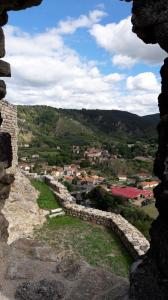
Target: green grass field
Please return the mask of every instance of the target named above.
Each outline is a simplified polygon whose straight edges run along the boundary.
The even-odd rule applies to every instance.
[[[81,257],[91,265],[101,267],[116,274],[124,277],[128,277],[129,271],[130,266],[132,262],[132,258],[131,258],[126,250],[113,232],[101,226],[86,222],[73,217],[67,216],[58,217],[47,220],[47,221],[42,228],[35,231],[35,239],[41,241],[58,249],[58,251],[67,251],[71,253],[77,257]]]
[[[40,208],[46,210],[59,208],[60,206],[57,201],[55,196],[48,186],[43,182],[36,180],[32,180],[31,183],[40,193],[40,194],[37,200],[38,204]]]
[[[132,264],[132,259],[128,253],[114,233],[106,228],[105,227],[86,222],[74,217],[66,216],[56,217],[51,219],[47,219],[46,222],[41,229],[36,229],[34,232],[34,238],[45,243],[54,247],[59,251],[66,251],[75,257],[82,258],[90,264],[94,266],[97,266],[121,276],[128,277],[130,265]],[[59,207],[52,192],[46,184],[35,180],[31,181],[35,188],[40,191],[40,194],[38,200],[39,207],[45,209],[50,209]]]

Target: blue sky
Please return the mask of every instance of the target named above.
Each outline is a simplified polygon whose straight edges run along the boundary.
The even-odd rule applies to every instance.
[[[57,107],[76,108],[122,109],[142,115],[157,112],[157,97],[160,87],[159,69],[165,54],[157,45],[152,46],[143,44],[131,31],[130,13],[131,15],[131,3],[117,0],[56,0],[43,0],[43,5],[22,11],[9,13],[9,22],[5,29],[6,33],[7,60],[11,63],[13,76],[8,82],[8,96],[10,101],[18,104],[44,104]]]

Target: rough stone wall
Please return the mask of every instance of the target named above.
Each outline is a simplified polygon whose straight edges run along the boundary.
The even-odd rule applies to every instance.
[[[10,186],[15,178],[10,173],[14,173],[17,162],[17,112],[15,107],[9,104],[4,100],[6,93],[6,85],[4,80],[0,80],[0,125],[3,125],[0,129],[0,241],[7,241],[8,235],[7,229],[8,223],[3,215],[2,216],[1,210],[3,207],[6,199],[8,198],[10,190]],[[0,3],[0,77],[10,77],[11,73],[10,64],[5,61],[1,59],[5,56],[5,36],[2,28],[8,21],[8,11],[15,10],[19,10],[27,8],[35,5],[39,5],[43,0],[1,0]],[[5,169],[8,169],[8,173],[7,175]]]
[[[38,207],[37,200],[39,193],[31,184],[28,178],[27,178],[21,173],[18,168],[15,174],[15,181],[11,186],[11,190],[8,198],[5,203],[4,208],[3,206],[2,212],[9,224],[8,231],[9,236],[8,239],[8,244],[9,244],[16,240],[20,238],[29,238],[33,236],[33,232],[35,227],[41,227],[46,220],[45,216],[47,213],[43,210]]]
[[[162,81],[161,84],[161,93],[158,99],[158,103],[160,114],[160,122],[157,128],[158,132],[158,148],[154,165],[154,174],[160,179],[160,183],[154,190],[154,195],[156,199],[156,207],[159,212],[158,218],[154,221],[150,230],[150,248],[146,255],[134,264],[131,274],[130,281],[131,285],[130,294],[132,300],[151,300],[155,299],[168,300],[168,58],[166,58],[160,72]],[[163,49],[168,53],[168,0],[133,0],[132,15],[133,32],[146,43],[154,44],[158,43],[162,49]]]
[[[2,124],[0,130],[0,132],[9,133],[11,137],[12,153],[12,167],[8,169],[8,172],[11,173],[15,173],[17,165],[18,165],[18,157],[17,152],[18,154],[18,148],[17,144],[18,140],[18,135],[17,116],[17,110],[16,106],[13,105],[4,100],[3,99],[0,103],[0,107],[1,117],[3,119]]]
[[[85,208],[84,206],[78,205],[74,203],[74,199],[69,193],[65,187],[60,183],[54,180],[52,176],[44,176],[45,181],[55,192],[56,197],[59,199],[60,203],[63,207],[67,214],[74,216],[86,221],[90,221],[107,227],[111,229],[119,238],[130,253],[132,257],[136,258],[145,254],[149,248],[149,243],[139,230],[138,230],[125,219],[121,215],[103,211],[97,209],[89,208]]]

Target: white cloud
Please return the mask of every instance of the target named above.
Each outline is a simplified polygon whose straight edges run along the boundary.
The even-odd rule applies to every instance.
[[[77,19],[69,18],[65,21],[60,21],[57,30],[56,30],[58,34],[70,34],[74,33],[77,29],[86,27],[88,28],[92,27],[95,23],[99,23],[103,17],[104,17],[108,14],[101,10],[96,9],[98,10],[91,11],[88,16],[84,15],[82,15]]]
[[[112,59],[112,61],[113,65],[117,66],[122,69],[126,69],[125,68],[129,69],[133,67],[136,63],[136,59],[130,57],[125,55],[117,54],[119,55],[114,55]]]
[[[132,31],[131,18],[129,17],[122,20],[118,23],[111,23],[106,25],[96,24],[90,29],[90,33],[96,40],[97,44],[109,52],[113,55],[117,55],[117,62],[119,62],[118,55],[123,56],[127,56],[131,60],[132,58],[132,63],[136,61],[143,61],[150,64],[160,64],[166,56],[166,53],[157,45],[147,45],[142,42]],[[125,68],[125,62],[123,59],[123,65]],[[114,64],[116,61],[116,56],[114,59]],[[121,67],[122,65],[120,62],[119,66]]]
[[[12,78],[7,80],[8,88],[8,100],[16,104],[36,104],[67,108],[79,108],[115,109],[126,110],[142,115],[157,112],[157,97],[159,84],[157,83],[157,79],[153,73],[143,73],[127,79],[125,74],[119,73],[102,74],[96,62],[81,58],[75,50],[70,48],[65,45],[62,33],[64,32],[71,33],[82,26],[89,27],[94,25],[88,22],[79,23],[80,16],[77,23],[75,19],[69,28],[58,33],[58,28],[49,29],[43,33],[31,35],[22,31],[21,29],[11,26],[6,26],[6,41],[7,55],[6,60],[11,63],[12,71]],[[101,16],[94,12],[87,17],[94,22]],[[127,55],[133,60],[132,56]]]
[[[146,73],[141,73],[136,76],[131,76],[127,78],[127,89],[131,91],[135,91],[136,93],[141,91],[146,92],[150,91],[154,92],[158,92],[158,94],[160,90],[160,86],[155,75],[151,72],[144,72]]]

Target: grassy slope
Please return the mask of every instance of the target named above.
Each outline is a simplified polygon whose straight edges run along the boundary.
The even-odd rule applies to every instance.
[[[31,182],[34,187],[40,192],[40,194],[37,200],[38,204],[41,209],[47,209],[45,210],[51,209],[55,209],[59,207],[60,207],[54,195],[47,185],[44,183],[36,180],[32,180]]]
[[[59,217],[48,219],[42,228],[35,231],[35,238],[57,248],[58,250],[63,251],[61,250],[71,251],[75,256],[79,257],[83,257],[86,261],[92,265],[101,267],[118,275],[128,277],[130,264],[133,262],[131,258],[121,243],[112,231],[100,226],[86,222],[80,220],[76,218],[68,216],[62,216],[64,217]],[[53,195],[50,189],[43,183],[37,181],[33,181],[33,186],[40,191],[40,195],[38,201],[39,206],[45,209],[58,207]]]

